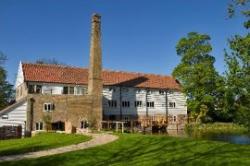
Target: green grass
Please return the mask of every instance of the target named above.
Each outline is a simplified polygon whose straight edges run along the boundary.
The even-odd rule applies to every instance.
[[[209,134],[223,134],[221,133],[228,134],[240,134],[247,133],[248,131],[246,127],[237,124],[231,123],[221,123],[217,122],[215,123],[197,124],[188,124],[186,127],[186,132],[189,133],[196,134],[196,133],[200,134],[204,133]]]
[[[7,155],[20,154],[22,153],[35,151],[49,149],[57,147],[66,146],[66,145],[75,144],[86,141],[91,139],[90,137],[81,135],[66,134],[52,133],[40,133],[35,136],[30,138],[17,139],[5,140],[0,140],[0,155]]]
[[[104,145],[84,150],[67,153],[58,155],[34,159],[12,162],[0,163],[5,166],[18,165],[24,166],[25,165],[33,166],[31,165],[40,165],[53,166],[57,165],[70,166],[78,166],[82,165],[101,166],[111,165],[118,166],[122,165],[131,166],[142,166],[146,165],[150,166],[173,165],[173,166],[178,165],[184,166],[185,165],[196,165],[200,166],[211,165],[215,166],[220,165],[226,166],[227,165],[234,165],[239,166],[246,165],[250,165],[250,145],[238,145],[220,142],[200,140],[195,140],[187,138],[178,138],[163,136],[131,134],[122,134],[117,141]]]

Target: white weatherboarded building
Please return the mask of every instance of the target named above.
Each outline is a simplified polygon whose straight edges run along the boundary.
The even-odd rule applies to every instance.
[[[185,123],[185,119],[187,115],[186,97],[181,91],[180,84],[173,78],[174,77],[150,74],[103,70],[102,74],[103,84],[103,120],[115,120],[124,121],[137,120],[149,118],[153,121],[165,120],[169,125],[177,123]],[[87,93],[88,73],[88,69],[82,68],[54,65],[20,63],[17,76],[15,88],[16,88],[16,103],[0,112],[0,126],[7,125],[15,125],[19,124],[23,126],[24,131],[27,120],[27,112],[28,108],[27,101],[27,96],[32,95],[56,96],[63,95],[83,95]],[[36,126],[37,130],[42,130],[44,125],[43,126],[40,121],[38,126]],[[54,101],[49,101],[43,104],[48,110],[47,106]]]

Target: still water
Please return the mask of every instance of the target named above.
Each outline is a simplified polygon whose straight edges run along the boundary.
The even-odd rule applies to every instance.
[[[220,141],[227,142],[235,144],[250,145],[250,133],[249,135],[245,134],[227,134],[223,133],[217,134],[201,133],[189,134],[185,133],[185,131],[184,130],[178,131],[174,130],[172,131],[168,131],[167,135],[181,137],[190,137],[196,139],[202,139],[207,140]]]

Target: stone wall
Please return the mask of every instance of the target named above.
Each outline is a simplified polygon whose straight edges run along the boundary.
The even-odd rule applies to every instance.
[[[36,123],[41,122],[43,122],[44,128],[48,128],[46,127],[45,118],[49,117],[51,123],[60,122],[66,123],[65,124],[65,130],[66,132],[70,132],[75,128],[80,128],[81,126],[81,121],[87,120],[89,119],[91,114],[92,114],[92,100],[91,96],[85,96],[63,95],[42,95],[36,94],[38,95],[29,95],[28,97],[27,118],[27,122],[31,122],[29,123],[31,124],[27,123],[27,127],[28,131],[31,131],[36,129]],[[49,112],[44,110],[44,104],[47,103],[51,103],[54,105],[54,109]]]

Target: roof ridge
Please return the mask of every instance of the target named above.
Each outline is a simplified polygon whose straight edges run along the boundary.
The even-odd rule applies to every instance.
[[[150,73],[139,72],[133,71],[127,71],[119,70],[107,69],[103,69],[103,72],[113,72],[118,73],[131,74],[151,76],[166,77],[172,78],[175,79],[173,76],[169,75],[160,74]],[[88,70],[88,68],[86,67],[72,66],[68,65],[56,64],[42,64],[27,62],[22,62],[22,65],[31,65],[40,66],[44,66],[59,67],[64,68],[79,69]]]
[[[58,67],[65,68],[69,68],[84,69],[88,69],[86,68],[85,68],[77,66],[68,65],[60,64],[42,64],[38,63],[26,62],[22,62],[22,65],[29,65],[44,66]]]

